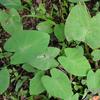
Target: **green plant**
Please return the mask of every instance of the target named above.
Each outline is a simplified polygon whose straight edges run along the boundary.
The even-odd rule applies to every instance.
[[[7,12],[5,11],[0,10],[0,16],[1,14],[0,18],[0,22],[5,31],[11,34],[16,34],[14,33],[22,30],[23,30],[23,26],[21,22],[21,19],[16,9],[12,8],[13,9],[9,9],[11,10]]]
[[[53,21],[49,19],[48,20],[44,18],[47,21],[44,21],[38,24],[36,28],[38,30],[27,30],[23,29],[23,27],[21,19],[18,12],[17,13],[18,6],[12,6],[12,2],[10,5],[7,1],[4,6],[8,8],[13,8],[8,10],[8,12],[0,10],[0,21],[1,25],[6,32],[10,33],[11,37],[6,41],[4,45],[4,49],[9,53],[10,53],[10,65],[14,65],[18,65],[28,72],[30,72],[34,74],[34,76],[31,80],[27,77],[20,77],[20,75],[15,75],[18,82],[15,89],[18,92],[19,89],[25,81],[26,80],[30,81],[29,82],[29,93],[34,96],[38,95],[46,91],[47,93],[46,97],[44,98],[49,98],[53,96],[55,98],[61,98],[61,100],[79,100],[79,96],[80,97],[86,95],[90,92],[93,94],[97,94],[100,95],[100,69],[97,68],[95,73],[94,71],[93,73],[93,69],[89,61],[89,56],[94,62],[98,63],[100,59],[100,27],[99,29],[100,23],[100,12],[93,17],[91,17],[85,3],[79,3],[73,7],[72,7],[71,11],[66,20],[65,26],[63,23],[57,24]],[[7,66],[6,66],[0,70],[0,94],[4,93],[7,89],[9,86],[10,81],[10,77],[9,70],[7,69],[9,65]],[[62,48],[53,47],[49,46],[50,44],[50,36],[51,36],[53,32]],[[45,14],[46,12],[42,6],[37,10],[42,10]],[[73,41],[75,42],[75,46],[71,48],[70,44],[74,42]],[[2,59],[3,58],[2,53],[0,53],[0,58]],[[83,95],[84,90],[87,89],[88,91]],[[89,49],[91,49],[92,53],[89,52]],[[69,0],[69,1],[73,2],[73,0]],[[83,1],[81,2],[86,1],[88,0],[82,0]],[[76,80],[78,80],[78,83],[76,83]],[[76,91],[80,89],[80,92]],[[19,6],[21,6],[19,1]],[[85,83],[83,82],[84,80],[85,78]],[[5,1],[1,0],[2,1],[1,3]],[[78,0],[74,1],[76,3],[77,1]],[[63,43],[65,46],[62,45]],[[82,88],[85,87],[85,89]]]
[[[66,21],[65,28],[65,34],[68,41],[73,41],[71,40],[78,41],[82,41],[86,43],[93,49],[99,48],[100,47],[99,43],[100,45],[100,27],[99,29],[100,21],[100,13],[99,13],[95,16],[91,18],[91,17],[88,11],[87,10],[86,6],[81,4],[79,4],[74,7],[72,9]]]
[[[93,71],[89,71],[87,75],[87,85],[90,91],[95,92],[93,93],[98,93],[96,92],[100,93],[100,77],[99,79],[100,75],[100,69],[99,69],[94,73]]]
[[[0,71],[0,94],[2,94],[8,87],[10,83],[10,76],[8,71],[7,68],[2,68]]]
[[[83,49],[80,47],[76,47],[78,48],[66,48],[65,51],[66,57],[64,56],[60,56],[58,59],[61,64],[62,65],[63,65],[66,70],[70,73],[77,76],[86,76],[88,72],[91,68],[90,65],[87,60],[83,55]]]

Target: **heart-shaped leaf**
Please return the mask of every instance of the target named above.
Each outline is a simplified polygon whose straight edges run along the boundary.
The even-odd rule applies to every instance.
[[[89,72],[87,76],[87,85],[89,90],[94,93],[98,93],[96,92],[100,93],[100,69],[99,69],[94,73],[91,69]]]
[[[89,30],[88,31],[90,32],[87,33],[85,41],[91,48],[96,49],[94,48],[99,48],[100,46],[100,26],[99,28],[100,24],[100,13],[97,14],[97,15],[92,18],[91,19],[89,22]]]
[[[55,59],[55,57],[59,54],[60,50],[57,48],[52,47],[48,47],[46,51],[43,53],[34,58],[33,59],[30,63],[31,65],[40,70],[45,70],[55,67],[57,67],[58,63]]]
[[[10,80],[10,76],[8,70],[5,68],[4,68],[0,70],[0,93],[1,95],[4,91],[5,93],[5,91],[9,86]]]
[[[37,95],[43,92],[45,89],[41,81],[41,78],[44,74],[45,73],[40,71],[36,73],[35,77],[33,77],[30,81],[30,85],[29,90],[30,88],[30,94],[33,95]]]
[[[95,16],[92,18],[90,16],[85,5],[84,3],[84,5],[80,4],[79,4],[74,7],[72,9],[66,21],[65,26],[65,35],[69,42],[70,41],[74,40],[77,41],[82,41],[88,44],[91,48],[96,49],[94,48],[99,48],[100,46],[100,27],[99,29],[100,23],[100,13],[99,13]]]
[[[82,54],[82,52],[81,49],[77,48],[66,48],[65,51],[67,55],[66,56],[62,56],[58,58],[58,60],[65,69],[70,73],[77,76],[86,76],[88,71],[91,69],[90,65],[88,61]],[[81,52],[79,52],[80,50]]]
[[[73,93],[72,92],[71,84],[68,78],[64,73],[57,69],[52,69],[51,72],[51,77],[47,76],[43,76],[42,79],[43,84],[47,91],[51,96],[58,97],[64,99],[69,97],[72,96]]]
[[[83,41],[85,40],[85,37],[88,32],[88,28],[90,19],[89,13],[88,15],[87,8],[86,7],[80,4],[77,5],[71,9],[71,11],[66,21],[65,26],[65,35],[68,41],[74,40]]]
[[[14,34],[10,39],[9,38],[5,44],[4,48],[6,48],[4,49],[11,52],[15,52],[13,56],[11,58],[11,63],[14,64],[26,63],[30,61],[32,57],[33,57],[42,53],[45,51],[48,45],[49,41],[49,35],[45,33],[37,31],[28,31],[30,30],[26,31],[27,30],[23,31],[19,31],[21,32],[17,34],[18,33]]]

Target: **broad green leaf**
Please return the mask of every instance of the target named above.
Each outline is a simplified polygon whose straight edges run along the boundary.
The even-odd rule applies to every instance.
[[[87,76],[87,85],[89,90],[94,93],[96,92],[97,94],[97,92],[100,93],[100,69],[99,69],[94,73],[91,69],[89,72]]]
[[[7,13],[3,11],[0,11],[0,22],[5,31],[11,34],[15,34],[15,32],[20,32],[18,31],[23,30],[23,26],[21,22],[21,19],[18,13],[15,9],[12,9]]]
[[[92,52],[93,60],[96,61],[100,60],[100,50],[98,49],[99,50],[95,50]]]
[[[55,57],[59,54],[60,50],[57,48],[52,47],[48,47],[46,51],[43,53],[39,55],[36,56],[38,57],[33,58],[33,59],[30,63],[31,65],[40,70],[46,70],[51,68],[59,66],[58,65],[58,63],[55,59]]]
[[[34,77],[30,80],[30,84],[29,88],[31,96],[32,95],[37,95],[43,92],[45,89],[41,81],[41,78],[44,74],[45,73],[40,71],[36,73],[35,77]]]
[[[89,1],[91,0],[67,0],[73,3],[84,2]]]
[[[87,8],[84,6],[80,4],[79,4],[74,7],[72,9],[66,21],[65,26],[65,35],[68,41],[74,40],[83,41],[85,40],[85,37],[88,32],[88,28],[90,19],[90,17],[87,11]]]
[[[1,94],[6,91],[9,86],[10,80],[10,76],[8,70],[5,68],[4,68],[0,70],[0,94]]]
[[[60,41],[64,41],[65,38],[64,33],[64,24],[62,23],[60,24],[56,24],[54,28],[54,33],[58,40]]]
[[[69,97],[72,96],[73,93],[72,92],[71,84],[68,78],[64,73],[57,69],[52,69],[51,72],[51,77],[47,76],[43,76],[42,79],[43,84],[47,91],[51,96],[58,97],[64,99]]]
[[[84,57],[77,58],[79,57],[68,58],[63,56],[62,56],[58,59],[61,64],[61,66],[62,64],[64,68],[70,73],[77,76],[86,76],[88,71],[89,71],[90,67],[90,66],[87,59]]]
[[[99,48],[100,46],[100,26],[99,28],[100,24],[100,13],[97,14],[97,15],[92,18],[91,18],[90,22],[90,26],[89,31],[91,32],[88,32],[87,36],[86,34],[86,40],[85,40],[88,45],[92,48],[95,49],[95,48]]]
[[[12,9],[10,8],[14,8],[18,10],[22,8],[21,4],[21,0],[0,0],[0,3],[6,7]]]
[[[65,56],[60,56],[58,59],[58,60],[63,67],[70,73],[77,76],[86,76],[88,71],[91,69],[90,65],[88,61],[82,54],[82,52],[80,52],[79,51],[79,48],[66,48],[65,50],[66,54],[69,54]],[[79,53],[78,55],[78,51]]]
[[[92,19],[88,13],[86,6],[81,4],[79,4],[74,7],[72,9],[66,21],[65,26],[65,35],[68,40],[69,41],[73,41],[71,40],[78,41],[82,41],[86,43],[93,49],[99,48],[100,46],[100,27],[99,29],[100,23],[100,14],[99,12],[96,16],[95,15]]]
[[[52,27],[55,23],[53,21],[49,20],[42,22],[37,25],[37,29],[40,31],[47,33],[52,33],[53,31]]]
[[[4,49],[10,52],[15,52],[13,56],[11,58],[11,63],[13,64],[17,64],[26,63],[30,61],[32,57],[33,57],[42,53],[45,51],[49,43],[49,38],[50,38],[48,34],[42,32],[29,30],[23,30],[25,31],[21,31],[18,35],[17,33],[11,36],[13,37],[9,38],[5,44],[4,48],[6,48]]]

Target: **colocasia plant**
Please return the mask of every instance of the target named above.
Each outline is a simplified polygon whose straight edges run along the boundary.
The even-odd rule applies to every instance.
[[[26,79],[29,81],[28,90],[30,96],[35,96],[42,95],[46,94],[47,99],[52,97],[57,98],[59,98],[59,100],[85,100],[90,93],[91,96],[96,95],[100,95],[100,68],[99,64],[100,56],[100,12],[98,12],[95,16],[91,16],[88,9],[85,4],[84,1],[89,1],[87,0],[82,0],[82,2],[78,2],[80,0],[68,0],[71,2],[77,3],[77,5],[73,6],[66,20],[65,24],[63,23],[57,24],[52,20],[49,19],[39,23],[36,27],[36,30],[28,30],[24,29],[22,24],[22,20],[18,12],[19,11],[23,8],[20,0],[6,1],[8,0],[0,0],[0,3],[6,7],[10,11],[0,10],[0,22],[2,27],[6,32],[10,34],[10,36],[6,41],[3,48],[9,55],[10,53],[10,64],[11,66],[6,65],[1,68],[0,73],[0,94],[4,94],[7,89],[10,86],[11,80],[10,81],[11,75],[9,69],[13,66],[19,66],[27,72],[33,74],[33,76],[34,77]],[[60,46],[54,47],[56,46],[51,45],[51,36],[53,32],[55,36],[58,41]],[[70,44],[73,44],[74,42],[74,47],[70,46]],[[0,58],[2,58],[2,53],[0,53]],[[91,64],[91,61],[94,62],[94,65]],[[94,70],[95,65],[96,69]]]

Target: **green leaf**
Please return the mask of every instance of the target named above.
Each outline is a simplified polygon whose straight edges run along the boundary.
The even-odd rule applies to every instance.
[[[48,47],[46,51],[43,53],[39,55],[36,56],[38,57],[33,58],[33,59],[30,63],[31,65],[40,70],[46,70],[51,68],[59,66],[58,65],[58,63],[55,59],[55,57],[59,54],[60,50],[57,48],[52,47]]]
[[[54,33],[56,37],[57,37],[59,41],[64,41],[65,38],[64,33],[64,24],[62,23],[60,24],[56,24],[54,28]]]
[[[79,100],[79,94],[75,93],[77,94],[71,96],[71,97],[68,98],[70,99],[66,98],[65,100],[68,100],[66,99],[71,100]]]
[[[14,8],[18,10],[22,8],[21,1],[22,0],[0,0],[0,3],[6,7],[12,9],[10,8]]]
[[[22,76],[21,79],[18,80],[16,84],[15,91],[18,92],[19,92],[19,91],[24,83],[27,79],[27,76]]]
[[[69,97],[72,96],[73,93],[72,92],[71,84],[68,78],[64,73],[57,69],[52,69],[51,72],[51,77],[47,76],[43,76],[42,79],[43,84],[47,91],[51,96],[58,97],[64,99]]]
[[[85,41],[91,48],[95,49],[100,47],[100,26],[99,28],[100,24],[100,13],[97,14],[97,15],[90,19],[92,20],[88,21],[90,22],[90,27],[89,31],[90,31],[86,36],[86,40]]]
[[[95,50],[92,52],[93,60],[95,61],[99,61],[100,59],[100,50],[98,49],[99,50]]]
[[[91,0],[67,0],[73,3],[84,2],[89,1]]]
[[[74,7],[72,9],[66,21],[65,26],[65,35],[68,41],[75,40],[80,41],[84,41],[85,39],[86,34],[88,33],[88,29],[90,18],[89,13],[88,15],[87,8],[86,7],[80,4],[79,4]]]
[[[47,33],[52,33],[53,31],[52,27],[55,23],[53,21],[49,20],[42,22],[37,25],[37,29],[40,31]]]
[[[65,51],[67,55],[65,56],[60,56],[58,59],[58,60],[63,67],[70,73],[77,76],[86,76],[88,71],[91,69],[90,65],[88,61],[82,54],[82,52],[79,52],[79,48],[66,48]]]
[[[1,94],[6,91],[9,86],[10,80],[10,76],[8,70],[5,68],[4,68],[0,70],[0,94]]]
[[[34,78],[33,77],[30,81],[30,85],[29,88],[31,96],[32,95],[37,95],[43,92],[45,89],[43,86],[42,81],[41,83],[41,78],[44,74],[45,73],[40,71],[38,72],[37,73]]]
[[[83,48],[78,46],[79,47],[73,48],[67,48],[64,50],[67,57],[74,57],[79,56],[79,57],[84,55],[84,53]]]
[[[14,33],[21,31],[19,30],[23,30],[23,26],[21,22],[21,19],[18,13],[15,9],[12,9],[7,13],[3,11],[0,11],[0,22],[5,31],[11,34],[16,34]]]
[[[68,40],[69,41],[73,41],[71,40],[78,41],[82,41],[86,43],[93,49],[99,48],[100,46],[100,27],[99,29],[100,23],[100,14],[99,12],[96,16],[95,15],[92,19],[88,13],[86,6],[81,4],[79,4],[74,7],[72,9],[66,21],[65,26],[65,35]]]
[[[18,35],[17,33],[11,36],[13,37],[9,38],[5,44],[4,48],[6,48],[4,49],[10,52],[15,52],[13,56],[11,58],[11,64],[18,64],[25,63],[29,62],[32,58],[33,57],[42,53],[45,51],[49,43],[49,38],[50,38],[48,34],[42,32],[29,30],[27,31],[28,30],[23,30],[25,31],[21,31]]]
[[[23,64],[22,68],[28,72],[34,72],[34,67],[28,64]]]
[[[100,69],[99,69],[94,73],[91,69],[89,72],[87,76],[87,85],[89,90],[94,93],[98,93],[96,92],[100,93]]]

